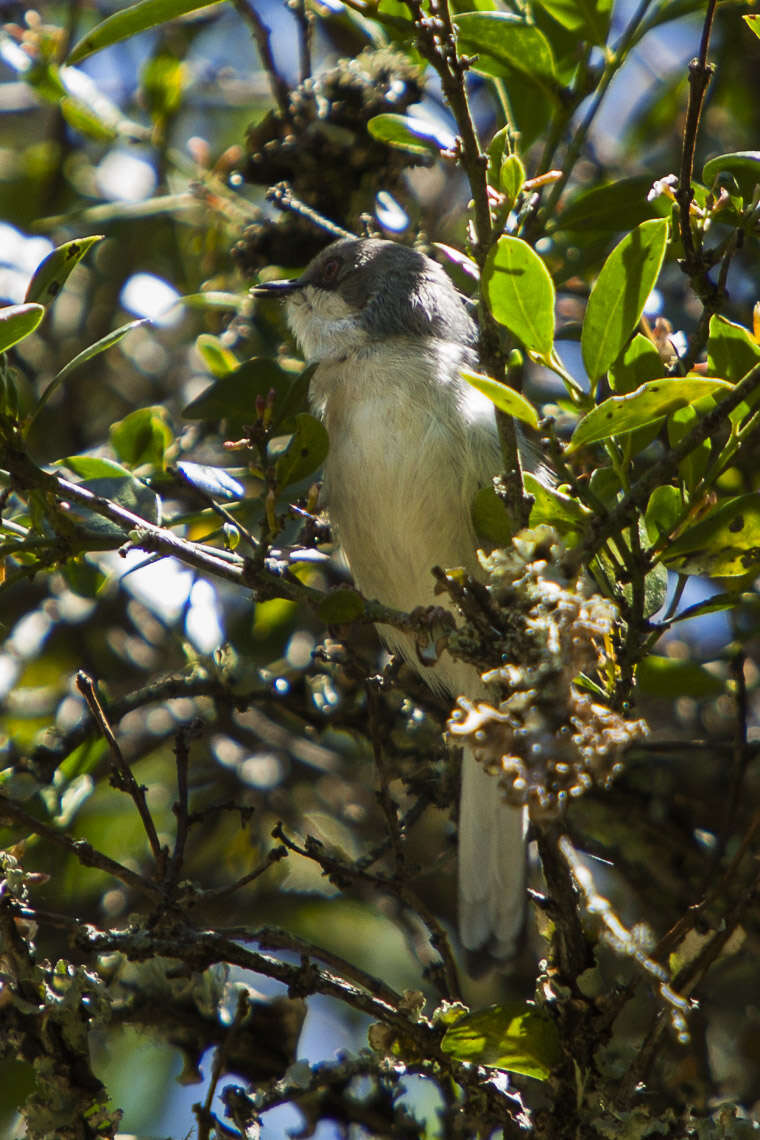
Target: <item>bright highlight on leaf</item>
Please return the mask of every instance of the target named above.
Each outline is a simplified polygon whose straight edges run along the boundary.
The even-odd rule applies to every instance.
[[[581,345],[584,364],[593,385],[617,359],[640,319],[647,299],[658,278],[667,246],[669,225],[666,219],[653,219],[644,222],[621,240],[608,257],[590,294],[582,330]]]
[[[445,1033],[441,1043],[442,1050],[459,1060],[501,1069],[546,1081],[560,1059],[559,1040],[556,1026],[550,1018],[533,1007],[520,1002],[507,1002],[461,1017]]]
[[[102,240],[104,235],[92,235],[62,244],[45,257],[35,271],[27,289],[25,300],[29,302],[37,302],[44,305],[49,304],[57,297],[69,275],[93,245]]]
[[[455,143],[455,135],[442,126],[421,117],[387,113],[382,113],[369,120],[367,126],[368,131],[374,138],[415,154],[428,154],[452,148]]]
[[[555,324],[554,313],[555,293],[553,281],[543,261],[530,245],[518,237],[502,236],[487,257],[483,280],[486,299],[495,319],[509,329],[525,348],[546,359],[552,351]]]
[[[713,379],[688,377],[683,379],[665,378],[647,382],[628,395],[609,397],[580,420],[569,444],[568,451],[573,451],[583,446],[630,432],[661,419],[677,409],[718,393],[731,390],[732,385],[720,379]]]
[[[532,404],[520,393],[513,389],[508,385],[495,380],[483,374],[477,373],[463,368],[460,375],[475,388],[490,399],[494,404],[500,410],[528,424],[534,428],[538,428],[538,414]]]
[[[76,64],[98,51],[153,27],[205,7],[212,7],[219,0],[174,0],[143,0],[141,2],[116,12],[101,22],[76,44],[69,55],[68,64]]]
[[[0,353],[4,352],[15,344],[21,341],[35,330],[44,316],[45,310],[41,304],[24,304],[10,305],[0,309]]]

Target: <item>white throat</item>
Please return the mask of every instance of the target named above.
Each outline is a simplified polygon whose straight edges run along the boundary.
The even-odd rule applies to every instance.
[[[336,293],[308,285],[289,298],[287,305],[287,316],[289,325],[307,361],[340,361],[364,345],[368,339],[366,331],[360,326],[360,314],[354,310]]]

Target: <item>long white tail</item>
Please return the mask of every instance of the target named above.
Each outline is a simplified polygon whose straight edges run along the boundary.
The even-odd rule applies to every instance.
[[[458,866],[459,888],[459,929],[463,946],[472,950],[486,947],[497,957],[512,957],[516,951],[525,916],[525,848],[526,814],[524,810],[505,804],[495,776],[491,775],[477,762],[469,749],[465,748],[463,755],[459,825]]]

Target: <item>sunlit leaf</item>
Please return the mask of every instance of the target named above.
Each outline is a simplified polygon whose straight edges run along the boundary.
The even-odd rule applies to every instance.
[[[734,577],[741,576],[756,568],[760,562],[760,494],[755,492],[739,496],[715,508],[700,521],[682,533],[664,552],[663,558],[667,565],[685,574],[708,574],[714,577]]]
[[[760,362],[760,347],[748,329],[715,313],[710,320],[707,350],[707,365],[710,373],[735,383],[739,381]]]
[[[196,348],[210,373],[217,378],[221,378],[233,372],[240,366],[240,362],[232,351],[223,344],[219,337],[204,332],[196,338]]]
[[[683,512],[683,499],[677,487],[670,485],[662,485],[654,489],[647,504],[645,515],[645,523],[647,534],[651,542],[668,537],[677,525]]]
[[[704,440],[679,463],[679,476],[687,490],[692,491],[706,471],[711,457],[712,449],[710,440]],[[695,426],[699,417],[698,408],[688,405],[675,411],[668,416],[667,423],[668,440],[671,447],[676,447],[681,441]]]
[[[91,247],[102,239],[104,235],[94,235],[67,242],[51,251],[36,269],[27,289],[25,300],[47,305],[58,296],[67,278]]]
[[[760,38],[760,16],[755,14],[746,14],[741,16],[754,35]]]
[[[583,32],[583,38],[587,38],[590,42],[600,46],[605,44],[609,30],[613,0],[540,0],[540,5],[564,27],[571,31]]]
[[[618,394],[628,394],[646,382],[662,377],[663,371],[663,361],[652,341],[638,332],[609,371],[610,387]],[[714,374],[722,376],[721,371]]]
[[[608,257],[591,291],[582,330],[581,345],[584,363],[592,384],[615,362],[641,317],[645,303],[658,278],[667,246],[669,226],[665,219],[655,219],[644,222],[622,239]]]
[[[492,401],[494,405],[502,411],[528,424],[534,428],[538,427],[538,413],[531,403],[521,394],[507,384],[495,380],[485,375],[466,369],[461,369],[460,373],[466,381]]]
[[[235,501],[245,497],[245,487],[238,480],[233,478],[224,468],[182,460],[176,464],[183,477],[192,485],[211,497],[228,501]]]
[[[753,195],[755,186],[760,182],[760,151],[743,151],[719,155],[707,161],[703,168],[703,182],[710,188],[720,173],[731,173],[738,183],[745,200],[750,200]]]
[[[372,117],[367,124],[368,132],[375,138],[392,146],[400,148],[415,154],[432,154],[450,148],[456,139],[453,133],[431,121],[417,116],[383,113]]]
[[[39,304],[24,303],[6,306],[0,309],[0,353],[5,351],[28,336],[36,329],[45,313],[44,307]]]
[[[732,386],[720,379],[688,377],[683,379],[667,378],[647,382],[628,395],[609,397],[580,420],[572,436],[568,450],[575,450],[580,447],[632,431],[661,419],[678,408],[713,395],[730,390]]]
[[[75,455],[59,460],[57,465],[65,467],[83,479],[110,478],[133,478],[132,472],[126,467],[106,457],[87,455]]]
[[[569,533],[579,532],[587,522],[590,512],[575,499],[556,488],[548,485],[529,472],[525,472],[523,478],[526,491],[534,498],[530,516],[530,526],[535,527],[544,523],[554,527],[567,539]]]
[[[551,276],[539,255],[522,239],[504,235],[489,254],[485,265],[483,281],[486,299],[496,320],[510,330],[525,347],[543,357],[548,357],[552,349],[555,323],[554,312],[555,292]]]
[[[560,1059],[559,1037],[555,1023],[548,1016],[521,1002],[508,1002],[460,1017],[444,1034],[441,1045],[443,1051],[461,1061],[502,1069],[545,1081]]]
[[[120,41],[176,18],[204,7],[213,7],[217,0],[147,0],[138,3],[116,12],[98,24],[74,46],[67,61],[72,65],[80,62],[92,54]]]
[[[526,173],[523,164],[518,155],[508,153],[501,163],[499,171],[499,184],[502,191],[510,202],[514,202],[521,190],[526,178]]]
[[[120,421],[112,425],[110,431],[110,440],[116,454],[126,465],[133,468],[148,465],[162,470],[165,465],[165,451],[173,441],[173,434],[167,420],[166,410],[160,405],[136,410]]]
[[[474,71],[499,77],[515,71],[527,74],[532,80],[547,80],[552,86],[556,81],[556,67],[551,47],[545,35],[534,25],[511,13],[499,12],[470,12],[457,15],[454,20],[459,50],[467,55],[478,55],[472,66]]]

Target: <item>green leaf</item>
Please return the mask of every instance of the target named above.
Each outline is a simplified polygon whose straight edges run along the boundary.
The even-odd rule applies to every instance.
[[[471,503],[471,517],[477,537],[483,541],[498,547],[503,547],[509,544],[514,533],[506,507],[492,486],[484,486],[477,491]]]
[[[472,70],[478,73],[500,77],[516,72],[527,75],[531,80],[547,81],[552,90],[557,84],[556,66],[549,41],[537,27],[510,13],[498,12],[470,12],[455,16],[454,21],[457,32],[457,43],[459,51],[469,56],[476,54],[478,58],[472,63]]]
[[[659,611],[664,604],[667,594],[669,579],[667,568],[661,563],[657,563],[646,575],[644,581],[644,604],[643,617],[649,618]],[[631,591],[631,602],[633,592]]]
[[[364,612],[364,601],[357,591],[349,587],[338,587],[330,592],[318,606],[317,611],[321,620],[330,625],[341,624],[355,620]]]
[[[688,620],[708,614],[729,610],[735,610],[741,605],[757,605],[758,597],[753,593],[743,593],[732,591],[714,595],[679,612],[676,617],[672,619],[674,623]]]
[[[636,674],[637,689],[645,696],[669,700],[685,697],[700,699],[715,697],[724,691],[724,682],[695,661],[673,659],[651,655],[642,660],[638,666]]]
[[[141,0],[143,1],[116,12],[98,24],[73,47],[68,58],[68,63],[72,65],[80,62],[92,54],[120,41],[156,26],[201,8],[212,6],[217,0]]]
[[[0,308],[0,353],[5,351],[28,336],[36,329],[45,313],[44,307],[39,304],[24,303],[7,306]]]
[[[686,377],[682,379],[665,378],[648,382],[629,394],[611,397],[602,402],[579,421],[567,449],[572,452],[580,447],[632,431],[663,418],[677,409],[714,394],[729,390],[732,386],[725,381],[709,378]]]
[[[523,477],[526,490],[534,499],[529,521],[532,528],[544,523],[552,526],[566,538],[571,534],[579,533],[587,523],[590,512],[575,499],[554,487],[547,486],[534,475],[525,472]]]
[[[274,360],[264,357],[258,358],[254,357],[218,380],[192,401],[183,411],[183,417],[190,419],[206,419],[210,420],[233,419],[251,422],[255,417],[256,397],[261,395],[266,397],[272,388],[277,392],[287,392],[299,375],[278,365]]]
[[[543,358],[549,357],[553,346],[555,289],[550,275],[540,256],[522,239],[504,235],[489,253],[485,266],[483,282],[486,299],[495,319],[509,329],[526,348]]]
[[[284,448],[275,457],[274,448],[270,444],[270,453],[275,459],[275,476],[280,487],[286,487],[303,479],[317,469],[327,456],[329,446],[327,433],[321,422],[307,413],[300,413],[295,417],[296,429]]]
[[[618,394],[628,394],[646,382],[663,377],[663,361],[651,340],[642,334],[637,333],[616,362],[610,369],[609,377],[611,389]]]
[[[107,580],[107,576],[93,563],[83,558],[67,562],[61,569],[64,579],[71,590],[81,597],[94,600],[102,589]]]
[[[707,469],[710,459],[712,448],[709,440],[704,440],[679,463],[679,474],[682,482],[688,491],[692,491]],[[667,424],[668,440],[671,447],[676,447],[681,441],[694,427],[699,417],[698,409],[689,405],[675,411],[668,417]]]
[[[585,36],[591,43],[601,46],[605,44],[609,30],[613,0],[539,0],[541,6],[564,27],[572,31],[584,30]]]
[[[671,568],[686,574],[708,574],[714,577],[736,577],[746,574],[760,563],[760,493],[754,492],[739,496],[715,508],[699,522],[681,534],[664,552],[663,561]]]
[[[110,441],[118,457],[128,466],[134,468],[146,465],[163,470],[165,466],[165,452],[173,441],[173,434],[167,420],[167,412],[161,405],[136,410],[120,421],[112,425],[110,431]]]
[[[83,479],[110,478],[123,479],[121,478],[133,479],[134,477],[129,469],[105,457],[89,455],[74,455],[57,461],[57,466],[64,466]]]
[[[417,116],[389,113],[382,113],[371,118],[366,125],[371,136],[387,144],[418,155],[436,153],[442,150],[448,150],[454,145],[455,139],[454,135],[432,121]]]
[[[710,320],[707,350],[707,367],[711,375],[719,376],[733,383],[737,383],[760,362],[760,348],[748,329],[719,315],[713,315]]]
[[[656,216],[657,211],[646,199],[653,181],[650,176],[637,176],[582,191],[569,201],[550,226],[550,232],[567,229],[572,230],[615,231],[630,230],[631,226]]]
[[[719,155],[706,162],[703,168],[703,181],[708,187],[712,186],[719,174],[724,173],[729,173],[735,177],[745,201],[751,200],[756,186],[760,181],[760,151],[743,151]]]
[[[233,372],[240,366],[240,362],[231,350],[224,346],[219,337],[204,332],[197,337],[195,347],[209,371],[215,378],[221,378]]]
[[[547,1015],[522,1002],[507,1002],[461,1017],[444,1034],[441,1045],[443,1051],[461,1061],[497,1068],[546,1081],[560,1059],[559,1038],[555,1024]]]
[[[67,242],[51,251],[36,269],[27,289],[25,300],[46,305],[57,297],[70,273],[93,245],[103,239],[103,235],[94,235]]]
[[[649,540],[653,543],[659,540],[668,538],[678,524],[683,513],[683,502],[681,494],[676,486],[666,485],[661,485],[652,492],[647,505],[644,519],[646,530]]]
[[[658,278],[667,246],[669,226],[666,219],[654,219],[644,222],[621,240],[608,257],[591,291],[582,330],[581,346],[584,363],[592,384],[615,362],[641,317],[645,303]]]
[[[467,382],[491,400],[495,406],[505,413],[523,421],[534,428],[538,427],[538,414],[532,404],[521,394],[507,384],[495,380],[483,374],[477,373],[467,369],[461,369],[460,374]]]
[[[518,155],[510,154],[505,157],[501,163],[499,174],[499,185],[509,202],[513,203],[519,194],[526,179],[526,173],[523,164]]]
[[[756,37],[760,38],[760,15],[750,14],[746,14],[741,17]]]
[[[245,497],[245,487],[238,480],[234,478],[223,468],[205,464],[201,464],[182,460],[175,465],[183,478],[204,493],[216,499],[222,499],[228,501],[237,501]]]
[[[153,524],[160,524],[160,499],[145,483],[132,476],[124,478],[111,477],[88,479],[82,482],[81,486],[89,490],[96,496],[107,499]],[[82,523],[93,540],[93,548],[117,546],[124,542],[129,527],[113,521],[77,504],[70,504],[69,514]]]

